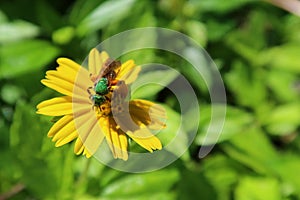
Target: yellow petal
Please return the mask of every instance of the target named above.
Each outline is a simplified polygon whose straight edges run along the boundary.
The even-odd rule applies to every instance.
[[[97,124],[98,120],[95,114],[96,113],[90,111],[82,115],[77,116],[75,115],[74,119],[75,125],[79,134],[79,137],[83,143],[86,149],[88,150],[89,154],[93,155],[97,150],[99,146],[102,142],[104,138],[104,135],[98,123]]]
[[[58,58],[57,61],[58,64],[65,67],[69,68],[74,71],[77,72],[81,67],[80,65],[73,61],[67,58]]]
[[[166,126],[165,122],[158,120],[154,120],[146,121],[143,119],[134,115],[131,116],[133,121],[139,126],[143,124],[147,126],[149,129],[154,130],[160,130],[166,127]]]
[[[45,78],[49,80],[51,80],[53,76],[53,78],[55,78],[65,80],[67,82],[69,82],[73,84],[75,79],[77,75],[77,71],[76,73],[72,73],[74,72],[67,69],[69,68],[62,68],[61,66],[56,69],[61,69],[59,70],[50,70],[46,72],[46,74]]]
[[[77,81],[78,78],[77,77],[78,74],[72,74],[67,71],[69,70],[56,70],[58,71],[52,70],[50,70],[46,72],[46,79],[53,82],[61,81],[66,84],[72,85],[72,87],[78,87],[78,88],[83,90],[86,91],[87,87],[87,82],[85,81]],[[89,78],[89,76],[85,76],[87,77],[88,80]],[[83,71],[85,70],[80,70],[80,72]]]
[[[88,59],[89,72],[94,75],[98,75],[105,61],[107,60],[108,56],[106,52],[103,52],[99,53],[99,51],[95,48],[94,48],[90,51]]]
[[[77,74],[76,79],[74,83],[75,86],[72,92],[73,92],[73,96],[75,97],[79,96],[84,97],[88,99],[90,95],[88,91],[92,88],[94,84],[91,79],[89,74],[86,69],[81,67]],[[80,87],[78,86],[81,85]]]
[[[81,140],[79,139],[81,138],[77,138],[76,143],[75,141],[74,152],[77,156],[78,155],[82,153],[84,155],[88,158],[90,158],[92,156],[84,146]]]
[[[37,105],[37,109],[38,109],[37,113],[40,114],[51,116],[60,116],[65,115],[72,114],[72,98],[67,96],[62,96],[64,97],[59,97],[53,98],[49,100],[46,100],[42,102]]]
[[[70,133],[64,137],[60,138],[55,144],[56,147],[59,147],[68,143],[72,141],[78,137],[78,135],[77,131],[73,131],[75,132]]]
[[[56,122],[51,128],[48,133],[48,137],[53,137],[52,140],[54,142],[61,140],[64,138],[69,137],[67,136],[75,132],[76,132],[77,135],[76,129],[73,118],[71,115],[66,115]]]
[[[124,161],[128,160],[128,153],[127,151],[128,147],[128,143],[126,134],[124,134],[124,132],[120,130],[118,131],[118,135],[121,147],[122,156],[119,156],[119,158],[124,160]]]
[[[84,95],[88,96],[88,92],[87,89],[91,86],[93,85],[89,78],[90,77],[86,77],[82,74],[78,74],[78,76],[76,76],[76,80],[73,80],[76,82],[71,82],[68,80],[64,79],[64,77],[60,74],[56,72],[50,72],[52,73],[47,73],[46,79],[43,79],[41,82],[48,87],[68,96],[73,96],[73,89],[75,89],[79,92],[77,92],[78,95],[76,96]]]
[[[103,63],[106,62],[109,57],[108,53],[106,51],[102,51],[100,54],[101,58]]]
[[[149,151],[149,152],[153,152],[153,150],[158,150],[162,149],[162,145],[159,139],[150,132],[147,128],[142,126],[139,130],[137,130],[134,132],[129,131],[125,133],[131,138],[138,144],[142,147]]]
[[[165,121],[167,117],[164,108],[150,101],[144,100],[133,100],[129,102],[129,108],[131,116],[133,120],[137,125],[144,124],[148,126],[148,128],[159,130],[160,129],[165,128]]]
[[[106,140],[111,150],[114,157],[114,158],[118,157],[116,155],[116,153],[113,146],[112,145],[112,139],[111,135],[110,130],[109,118],[107,117],[103,117],[99,119],[99,123],[102,128],[103,132],[104,132]]]
[[[37,113],[40,114],[51,116],[59,116],[73,114],[73,111],[82,112],[84,113],[90,111],[92,107],[92,103],[91,103],[90,99],[78,99],[67,96],[62,96],[64,97],[58,97],[50,99],[51,100],[46,100],[42,102],[37,105]]]
[[[135,66],[135,64],[133,60],[128,60],[128,61],[122,64],[120,72],[117,75],[116,79],[119,80],[124,80],[126,84],[129,84],[136,80],[137,77],[141,69],[140,66]]]
[[[58,82],[54,82],[46,79],[44,79],[40,81],[42,82],[41,83],[50,88],[64,95],[71,96],[72,96],[73,86],[72,84],[67,84],[66,82],[62,81]]]
[[[76,96],[76,95],[73,95],[73,88],[77,91],[77,97],[79,97],[83,95],[85,96],[89,96],[88,93],[87,89],[93,85],[92,81],[90,79],[90,75],[88,71],[73,61],[69,59],[65,58],[59,58],[57,61],[59,65],[56,70],[51,70],[46,73],[46,78],[41,81],[44,85],[65,95],[70,96]]]
[[[88,148],[84,148],[83,153],[84,156],[85,154],[86,158],[89,158],[93,155],[91,154],[90,154],[88,150],[86,149]]]
[[[122,131],[118,131],[116,128],[116,124],[112,118],[106,117],[104,118],[100,118],[99,121],[105,135],[106,140],[110,148],[114,158],[118,158],[121,159],[126,160],[128,159],[127,146],[128,145],[126,136]]]
[[[58,133],[56,132],[58,132],[64,127],[72,121],[73,121],[73,116],[71,115],[66,115],[64,116],[57,121],[51,128],[48,133],[48,137],[52,137]]]
[[[80,123],[84,123],[84,120],[80,120],[76,118],[81,118],[81,116],[84,116],[88,114],[92,114],[94,113],[93,106],[92,104],[73,104],[73,113],[74,117],[76,120],[77,125],[79,126]]]
[[[127,141],[126,136],[123,131],[118,131],[116,130],[116,126],[117,126],[113,118],[109,118],[110,127],[110,131],[109,131],[112,145],[111,145],[114,150],[113,151],[115,152],[116,158],[121,158],[119,159],[127,160],[128,159],[127,148]]]
[[[80,138],[78,137],[75,143],[74,149],[74,153],[77,155],[81,154],[83,152],[84,148],[83,144]]]
[[[121,130],[126,133],[128,131],[134,132],[135,131],[139,129],[140,129],[140,125],[138,123],[134,122],[132,118],[128,112],[124,112],[124,113],[117,114],[113,116],[116,123]]]
[[[64,76],[65,74],[65,79],[68,79],[70,81],[74,81],[75,77],[76,78],[78,71],[81,68],[76,69],[76,70],[64,64],[59,64],[59,66],[55,69],[57,70],[50,70],[46,72],[53,71],[63,74]]]

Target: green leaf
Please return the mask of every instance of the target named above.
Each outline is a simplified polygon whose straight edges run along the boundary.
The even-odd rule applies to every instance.
[[[281,135],[290,134],[295,131],[300,127],[300,104],[298,103],[288,103],[290,104],[285,104],[278,106],[272,110],[269,114],[269,116],[265,121],[265,125],[266,125],[269,132],[273,134]]]
[[[155,97],[158,93],[159,92],[178,77],[179,74],[180,73],[173,69],[157,70],[153,70],[147,71],[147,67],[149,70],[149,67],[144,66],[146,67],[142,67],[143,71],[145,70],[145,72],[142,72],[139,76],[137,80],[133,82],[131,86],[132,94],[132,99],[144,98],[148,98]]]
[[[39,27],[29,22],[28,22],[21,20],[16,20],[16,21],[8,23],[0,23],[0,45],[2,42],[2,44],[11,42],[21,40],[21,39],[32,38],[38,35],[40,30],[39,31]]]
[[[4,101],[10,104],[15,104],[19,99],[20,101],[21,97],[24,93],[24,91],[22,91],[22,89],[14,85],[8,84],[6,84],[2,87],[1,92],[1,96]]]
[[[22,41],[5,45],[0,49],[0,78],[11,78],[44,68],[46,64],[53,60],[59,53],[59,49],[55,47],[49,43],[45,41],[37,40],[25,40],[27,41]]]
[[[258,9],[254,9],[256,10],[251,10],[249,14],[247,14],[247,19],[248,17],[247,23],[237,29],[235,28],[228,34],[226,35],[225,39],[226,43],[230,45],[229,48],[232,48],[238,54],[245,58],[251,63],[256,64],[257,62],[257,53],[266,47],[268,40],[270,37],[266,32],[266,27],[270,23],[275,23],[271,17],[271,20],[267,12],[263,12]],[[254,31],[257,34],[253,34]]]
[[[194,142],[199,145],[210,145],[216,142],[222,142],[231,139],[234,135],[239,134],[243,132],[248,129],[250,124],[254,121],[254,117],[249,113],[243,110],[239,109],[235,107],[229,106],[226,107],[226,117],[224,111],[224,105],[214,105],[210,106],[201,106],[200,115],[200,128],[197,136]],[[217,114],[215,119],[211,122],[212,112],[213,108],[216,114]],[[221,133],[215,131],[220,129],[217,128],[224,122],[223,128]]]
[[[39,149],[40,151],[42,145],[42,141],[44,136],[38,133],[46,132],[49,127],[49,123],[45,128],[45,122],[43,122],[44,128],[43,126],[39,126],[40,120],[38,120],[38,115],[34,113],[36,107],[25,104],[23,101],[19,101],[16,106],[13,118],[13,122],[11,127],[10,130],[10,143],[13,148],[20,148],[15,150],[20,150],[21,155],[22,153],[26,154],[26,151],[31,152],[39,152]],[[31,133],[27,130],[31,128],[32,134],[27,133]],[[27,117],[23,119],[24,115],[27,115]],[[31,148],[26,149],[26,146],[29,147],[31,146]],[[33,123],[36,119],[37,123]],[[24,129],[24,126],[28,127],[26,128],[28,129]],[[31,154],[29,153],[26,155],[28,156]],[[25,144],[24,141],[28,141]],[[39,135],[34,135],[34,134],[38,134]],[[25,134],[24,130],[26,130]],[[24,147],[24,149],[21,148]]]
[[[216,191],[215,193],[217,193],[219,198],[218,199],[226,200],[230,200],[232,198],[230,198],[232,191],[232,186],[237,184],[236,183],[238,182],[238,178],[241,174],[242,171],[243,173],[243,166],[242,166],[237,162],[233,160],[227,156],[220,153],[218,153],[213,156],[208,156],[210,157],[205,158],[205,162],[203,162],[203,171],[205,178],[210,182],[208,183],[212,184]]]
[[[298,152],[293,152],[295,153],[286,153],[281,156],[281,160],[274,165],[272,165],[273,170],[280,176],[280,178],[285,186],[285,191],[283,191],[289,195],[292,194],[297,194],[298,198],[300,197],[300,180],[296,174],[298,173],[300,166],[300,161],[299,157]]]
[[[57,186],[57,182],[53,180],[53,171],[48,170],[46,174],[47,169],[47,165],[43,160],[38,158],[38,156],[42,147],[43,139],[46,135],[47,129],[49,128],[49,124],[42,122],[39,118],[34,112],[33,107],[20,102],[17,105],[14,115],[13,123],[10,130],[10,141],[14,156],[18,163],[21,167],[22,171],[22,180],[26,185],[29,190],[34,192],[36,195],[41,197],[45,195],[46,196],[50,194],[55,191]],[[33,167],[36,170],[32,170]]]
[[[141,196],[157,195],[159,196],[163,193],[165,193],[169,191],[179,179],[179,172],[175,169],[164,169],[158,171],[149,173],[141,174],[128,174],[127,176],[121,177],[110,184],[106,185],[101,194],[101,197],[108,197],[113,198],[113,197],[117,198],[118,197],[135,199]]]
[[[8,21],[7,17],[4,13],[4,11],[3,13],[0,9],[0,25],[3,24]]]
[[[189,135],[188,134],[188,130],[184,129],[182,118],[179,113],[178,113],[172,109],[168,106],[165,105],[164,107],[166,111],[168,119],[167,118],[166,124],[166,128],[162,129],[157,136],[161,141],[163,145],[163,147],[173,154],[179,157],[182,156],[181,158],[185,160],[189,160],[189,154],[184,154],[188,148],[190,142],[191,144],[191,139],[194,139]]]
[[[134,4],[135,0],[118,0],[114,1],[110,0],[103,3],[97,7],[82,20],[79,24],[77,28],[77,32],[79,36],[83,36],[87,34],[95,31],[100,29],[113,22],[127,15],[132,8]]]
[[[45,35],[49,36],[52,32],[62,26],[63,26],[64,23],[63,16],[61,16],[60,12],[55,6],[53,2],[44,0],[39,0],[41,1],[37,1],[35,6],[36,18],[37,21],[44,33],[44,35]]]
[[[274,92],[275,98],[279,100],[280,102],[284,102],[297,101],[298,99],[299,92],[297,90],[297,85],[296,87],[297,81],[297,75],[291,72],[281,69],[283,70],[274,70],[276,69],[272,70],[268,73],[267,83],[268,81],[268,87]]]
[[[207,40],[207,33],[206,28],[204,24],[198,21],[192,20],[191,20],[186,23],[185,22],[185,27],[186,33],[200,45],[202,46],[206,46]]]
[[[75,31],[73,27],[67,26],[62,28],[61,28],[57,30],[54,33],[53,31],[52,38],[53,42],[58,43],[56,44],[61,44],[61,45],[69,43],[73,38],[75,33]]]
[[[283,45],[271,48],[261,53],[258,58],[260,60],[261,64],[267,66],[271,68],[276,68],[285,70],[296,73],[300,74],[300,63],[299,56],[300,48],[299,44],[292,43],[288,43]]]
[[[78,0],[74,2],[74,3],[69,14],[69,20],[72,25],[78,25],[79,21],[80,22],[88,15],[98,6],[102,3],[103,3],[103,0],[96,0],[90,1],[82,0]]]
[[[295,15],[287,15],[285,19],[283,24],[281,21],[281,25],[284,25],[284,37],[285,37],[287,41],[292,43],[294,42],[299,44],[300,40],[300,35],[298,34],[300,30],[300,24],[299,17]],[[282,26],[279,27],[282,28]]]
[[[122,55],[120,59],[122,63],[123,63],[129,60],[134,60],[134,61],[137,66],[141,66],[141,71],[137,79],[141,79],[139,77],[147,72],[147,69],[151,69],[148,63],[154,63],[152,62],[156,59],[155,56],[155,50],[151,49],[140,49],[142,50],[129,52],[124,55]],[[155,41],[156,39],[156,35],[151,35],[152,36],[148,35],[152,38],[147,37],[147,40],[140,40],[138,39],[134,41],[129,41],[127,44],[134,46],[143,46],[145,41],[147,42],[145,43],[151,43]],[[135,35],[134,33],[131,35]],[[118,42],[120,41],[115,41]],[[147,64],[142,64],[145,63]]]
[[[281,200],[282,198],[280,191],[280,186],[278,180],[274,178],[253,177],[243,177],[240,181],[235,191],[235,199],[244,200],[254,200],[252,199],[259,200],[264,200],[268,199],[277,200]]]
[[[264,133],[258,128],[254,127],[250,127],[246,130],[245,130],[239,134],[237,134],[233,137],[226,143],[222,143],[222,147],[227,154],[231,157],[239,162],[240,162],[249,167],[255,171],[259,173],[268,174],[275,174],[271,166],[279,162],[279,157],[277,153],[272,145]]]
[[[192,2],[198,7],[202,10],[205,11],[220,13],[226,13],[238,8],[239,8],[250,2],[256,1],[254,0],[234,0],[228,1],[221,3],[217,0],[211,0],[201,1],[193,0]]]
[[[25,184],[27,189],[38,198],[54,198],[61,192],[67,196],[65,191],[69,190],[72,182],[71,171],[70,167],[73,161],[68,158],[64,161],[64,156],[59,149],[55,148],[54,145],[48,137],[47,139],[47,133],[50,127],[50,118],[46,118],[39,116],[35,113],[35,106],[18,101],[13,119],[13,123],[10,129],[10,141],[12,153],[17,165],[21,168],[20,181]],[[67,169],[63,169],[64,163],[69,168]],[[73,156],[75,155],[71,154],[69,155]]]
[[[208,40],[214,42],[219,41],[217,40],[222,40],[230,30],[234,27],[234,23],[229,21],[226,23],[219,22],[215,20],[209,18],[206,24],[207,32],[210,34],[207,34]]]
[[[183,74],[187,77],[189,81],[191,81],[195,87],[205,94],[208,93],[208,88],[214,87],[213,86],[213,75],[214,67],[214,63],[210,62],[210,61],[204,53],[199,54],[199,49],[198,49],[194,47],[186,47],[183,51],[183,57],[188,60],[188,62],[180,63],[179,66],[176,62],[175,67],[177,64],[179,68],[182,74]]]
[[[212,200],[216,199],[217,196],[215,190],[202,173],[191,171],[185,170],[181,172],[181,179],[179,183],[178,188],[176,189],[178,193],[178,199],[183,199],[181,200],[190,199],[201,199]]]
[[[264,106],[265,98],[266,100],[267,89],[264,83],[265,79],[265,74],[266,72],[260,69],[250,69],[247,65],[240,61],[236,61],[233,65],[232,69],[229,73],[225,74],[225,81],[228,86],[230,90],[234,95],[234,97],[239,104],[242,105],[251,107],[256,110],[259,110],[260,106]]]

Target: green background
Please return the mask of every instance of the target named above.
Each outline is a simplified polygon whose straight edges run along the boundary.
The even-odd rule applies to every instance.
[[[1,0],[0,5],[0,141],[0,199],[155,199],[212,199],[227,200],[231,199],[246,200],[293,200],[300,199],[300,140],[299,136],[300,114],[300,18],[263,1],[245,0],[231,0],[227,1],[213,0],[162,0],[158,1],[136,0],[107,1],[101,0],[52,1],[48,0]],[[57,66],[55,60],[59,57],[67,57],[81,63],[91,48],[110,36],[129,29],[147,26],[155,26],[173,29],[189,36],[205,48],[217,64],[225,84],[228,102],[225,125],[219,141],[210,154],[201,160],[197,156],[199,148],[204,145],[203,138],[210,120],[210,101],[208,91],[201,81],[192,79],[193,72],[186,67],[187,63],[165,52],[150,49],[134,53],[125,58],[133,58],[138,63],[157,62],[171,66],[182,72],[190,81],[196,91],[201,107],[201,118],[197,135],[189,149],[180,159],[163,169],[151,173],[135,174],[120,172],[105,166],[93,159],[73,155],[73,143],[56,149],[46,133],[52,125],[51,118],[35,114],[37,102],[53,97],[56,93],[40,84],[46,70],[53,69]],[[165,104],[168,112],[168,126],[161,137],[163,144],[171,140],[180,116],[178,103],[173,95],[166,89],[148,87],[139,92],[137,96]],[[171,75],[165,78],[165,83],[171,83],[176,77]],[[188,130],[184,135],[189,136]]]

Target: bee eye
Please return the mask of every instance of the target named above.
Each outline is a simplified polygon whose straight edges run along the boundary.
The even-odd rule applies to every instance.
[[[109,75],[111,79],[115,79],[116,75],[115,71],[111,71],[111,73]]]

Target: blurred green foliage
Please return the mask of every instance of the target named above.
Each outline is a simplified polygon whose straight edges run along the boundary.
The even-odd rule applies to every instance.
[[[54,1],[46,0],[2,0],[0,4],[0,148],[1,155],[0,170],[0,198],[23,199],[210,199],[228,200],[233,199],[245,200],[252,199],[289,200],[300,199],[300,180],[298,175],[300,167],[300,139],[298,135],[300,128],[300,18],[264,2],[251,0],[232,0],[228,1],[208,0],[161,0],[157,1],[117,0],[75,0]],[[172,66],[187,76],[197,92],[200,104],[201,119],[197,136],[186,154],[168,167],[154,172],[142,174],[133,174],[116,171],[99,163],[94,159],[88,160],[82,156],[78,157],[73,154],[73,145],[67,145],[57,149],[46,135],[51,125],[50,118],[35,115],[35,106],[38,102],[54,96],[54,92],[42,86],[39,82],[44,76],[45,71],[56,67],[55,59],[61,56],[68,57],[81,63],[91,48],[110,36],[129,29],[148,26],[156,26],[168,28],[187,34],[204,47],[218,65],[226,87],[228,102],[226,120],[223,131],[218,143],[210,154],[202,159],[198,159],[198,149],[204,145],[210,145],[209,140],[203,140],[210,121],[211,107],[207,88],[188,75],[193,74],[182,60],[178,61],[171,56],[155,50],[147,50],[133,55],[137,63],[157,62]],[[143,97],[166,104],[169,116],[168,127],[164,132],[162,138],[163,142],[172,139],[179,120],[179,107],[174,96],[161,87],[146,87],[136,93],[136,97]],[[165,83],[171,83],[177,75],[171,74],[164,79]]]

